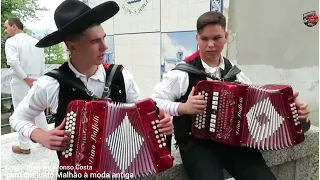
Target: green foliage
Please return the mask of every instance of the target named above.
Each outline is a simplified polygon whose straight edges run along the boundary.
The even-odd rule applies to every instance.
[[[64,50],[63,43],[58,43],[60,44],[56,44],[56,45],[44,48],[45,56],[45,60],[46,64],[61,64],[67,61],[64,57]],[[45,37],[48,33],[48,30],[45,34]]]
[[[36,11],[47,11],[48,9],[39,6],[38,4],[38,0],[4,0],[6,1],[1,1],[1,25],[3,28],[3,24],[6,20],[7,19],[11,17],[17,17],[24,21],[28,20],[33,21],[39,20],[39,17],[36,16]]]
[[[1,68],[7,68],[6,62],[6,58],[5,55],[4,50],[1,50]]]
[[[4,50],[4,43],[7,38],[4,32],[4,22],[9,18],[15,17],[20,18],[22,22],[24,22],[28,20],[31,21],[35,21],[40,19],[36,15],[36,11],[47,11],[48,9],[39,6],[38,4],[38,0],[2,0],[1,3],[1,68],[6,68],[6,60]],[[26,29],[25,27],[24,31],[29,34],[31,34],[30,30]]]
[[[66,60],[63,56],[64,53],[63,44],[61,43],[58,44],[50,47],[47,47],[44,49],[45,53],[45,60],[46,64],[61,64],[65,62],[66,62]]]

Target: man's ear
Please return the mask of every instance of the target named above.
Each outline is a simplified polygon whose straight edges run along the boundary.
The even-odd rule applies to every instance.
[[[71,52],[75,50],[76,50],[75,44],[70,41],[66,41],[65,44],[68,50]]]
[[[11,27],[15,29],[16,30],[19,28],[14,24],[13,23]]]
[[[225,35],[225,39],[228,39],[228,32],[226,30]]]

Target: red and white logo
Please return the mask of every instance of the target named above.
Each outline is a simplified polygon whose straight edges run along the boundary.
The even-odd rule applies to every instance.
[[[309,11],[311,12],[304,13],[303,16],[303,21],[305,25],[309,27],[313,27],[313,26],[317,25],[318,21],[318,16],[315,11]]]

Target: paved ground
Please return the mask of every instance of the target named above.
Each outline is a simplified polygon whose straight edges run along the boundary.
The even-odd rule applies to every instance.
[[[17,132],[11,133],[1,136],[1,179],[6,180],[23,180],[21,179],[32,180],[36,179],[47,180],[55,179],[55,173],[57,172],[58,160],[55,152],[47,149],[38,144],[32,143],[31,154],[26,155],[18,154],[14,154],[11,150],[12,145],[15,145],[17,141]]]

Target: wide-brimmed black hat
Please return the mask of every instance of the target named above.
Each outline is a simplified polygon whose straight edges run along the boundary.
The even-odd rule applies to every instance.
[[[119,11],[119,7],[117,3],[113,1],[108,1],[101,4],[93,8],[91,8],[81,1],[77,0],[66,0],[60,4],[55,11],[54,15],[54,19],[58,30],[46,36],[39,41],[36,45],[36,47],[46,47],[54,45],[64,41],[66,37],[75,33],[78,33],[86,29],[94,24],[99,24],[107,20],[115,15]]]

